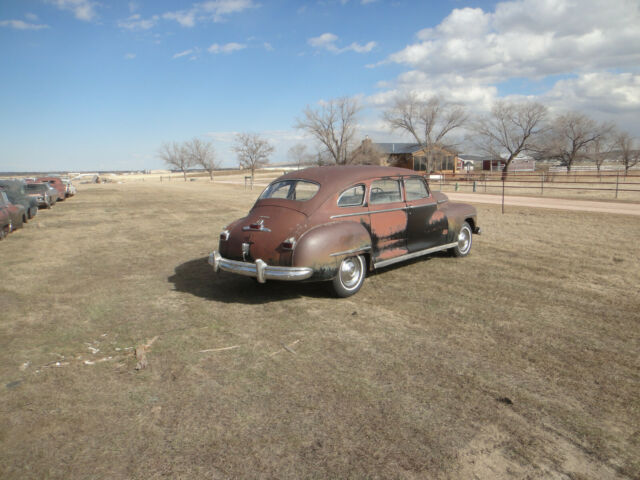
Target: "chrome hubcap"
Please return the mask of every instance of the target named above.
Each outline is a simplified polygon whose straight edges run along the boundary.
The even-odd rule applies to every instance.
[[[469,250],[471,242],[471,234],[468,228],[463,227],[460,232],[458,238],[458,248],[461,253],[465,253]]]
[[[357,258],[349,258],[342,261],[340,268],[340,278],[343,285],[348,289],[355,287],[358,283],[361,275],[361,268],[360,263]]]

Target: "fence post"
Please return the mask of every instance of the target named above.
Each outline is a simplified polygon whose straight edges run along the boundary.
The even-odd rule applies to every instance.
[[[473,184],[473,192],[476,193],[476,182],[474,179]]]
[[[544,173],[541,173],[541,195],[543,195],[544,191]]]
[[[616,177],[616,185],[615,196],[616,200],[618,198],[618,194],[619,178],[619,172],[617,172]]]
[[[502,214],[504,214],[504,205],[505,187],[505,181],[503,177],[502,180]]]

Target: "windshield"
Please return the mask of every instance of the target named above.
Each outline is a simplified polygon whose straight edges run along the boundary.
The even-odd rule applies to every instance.
[[[262,194],[261,193],[260,199],[285,199],[299,201],[305,201],[309,200],[315,196],[319,189],[319,185],[308,181],[300,180],[285,180],[283,181],[277,181],[268,186]]]
[[[28,184],[25,186],[27,190],[39,192],[46,191],[49,187],[43,184]]]

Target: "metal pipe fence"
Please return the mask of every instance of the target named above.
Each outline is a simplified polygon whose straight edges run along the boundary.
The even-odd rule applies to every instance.
[[[506,178],[502,178],[502,172],[489,173],[485,172],[471,172],[459,174],[439,175],[439,178],[431,183],[439,186],[441,191],[444,187],[452,187],[457,191],[462,188],[470,189],[474,192],[499,189],[504,192],[507,188],[510,192],[521,190],[525,192],[530,191],[536,191],[543,196],[545,191],[555,191],[614,192],[614,197],[618,198],[619,193],[626,192],[640,193],[640,174],[635,171],[627,173],[607,171],[598,173],[594,172],[525,172],[509,173]]]

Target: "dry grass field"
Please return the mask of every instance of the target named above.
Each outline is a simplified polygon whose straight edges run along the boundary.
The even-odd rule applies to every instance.
[[[80,186],[79,195],[47,211],[0,244],[0,477],[10,479],[308,478],[503,479],[639,479],[640,475],[640,223],[636,217],[511,208],[502,216],[499,207],[478,206],[483,235],[475,237],[471,257],[460,259],[441,254],[384,270],[368,278],[358,295],[342,300],[332,298],[321,284],[258,284],[247,278],[214,274],[205,261],[223,225],[247,211],[258,194],[232,185],[171,181]],[[147,353],[148,367],[137,372],[132,349],[155,339]]]

